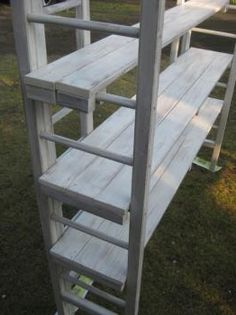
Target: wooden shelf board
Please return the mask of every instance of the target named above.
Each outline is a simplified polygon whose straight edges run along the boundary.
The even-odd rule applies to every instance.
[[[146,236],[145,243],[147,244],[186,174],[211,128],[222,109],[223,102],[219,100],[209,98],[202,107],[198,115],[194,117],[170,151],[166,157],[164,162],[157,171],[159,179],[153,188],[150,194],[149,207],[147,219]],[[49,252],[55,260],[68,268],[86,275],[117,290],[123,290],[126,281],[127,269],[128,251],[69,227],[64,234]],[[75,219],[75,221],[92,229],[96,229],[105,233],[108,235],[124,241],[128,241],[129,226],[129,219],[122,226],[83,211]]]

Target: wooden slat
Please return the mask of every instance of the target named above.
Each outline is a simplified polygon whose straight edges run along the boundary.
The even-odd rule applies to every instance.
[[[160,84],[160,93],[158,103],[157,113],[156,134],[154,144],[154,153],[152,169],[153,173],[160,164],[170,149],[174,144],[186,126],[199,109],[232,59],[230,55],[195,49],[190,49],[187,53],[179,58],[178,62],[170,67],[162,73]],[[131,175],[132,171],[131,167],[127,166],[100,158],[93,158],[89,155],[75,154],[72,149],[69,154],[63,157],[47,172],[40,179],[42,187],[46,193],[55,197],[64,202],[70,202],[72,206],[77,202],[84,201],[83,209],[89,211],[85,204],[95,207],[101,211],[101,212],[123,214],[127,212],[130,204],[131,182]],[[124,128],[119,128],[119,124],[123,125],[123,122],[115,119],[113,125],[111,122],[113,118],[108,121],[108,125],[112,126],[110,131],[114,133],[114,129],[118,128],[119,130],[106,147],[113,152],[119,152],[119,154],[128,155],[132,153],[133,143],[134,121],[134,114],[132,110],[122,108],[121,113],[126,112],[128,121]],[[94,137],[96,146],[103,147],[103,142],[100,142],[101,137],[98,129],[85,139],[85,143],[89,140],[91,136]],[[70,200],[64,198],[70,195]],[[106,121],[103,126],[106,130]],[[152,181],[155,185],[155,176]]]
[[[59,59],[51,63],[46,66],[41,68],[36,71],[29,74],[25,76],[25,83],[33,86],[51,89],[55,89],[55,83],[58,82],[67,76],[75,71],[78,71],[84,67],[106,55],[110,53],[124,45],[132,40],[132,39],[120,36],[113,35],[108,37],[83,48]],[[119,40],[116,40],[118,36]]]
[[[209,98],[201,109],[198,115],[194,117],[192,121],[168,154],[164,162],[154,174],[158,179],[155,185],[152,189],[150,197],[150,204],[148,212],[145,242],[146,245],[159,222],[185,175],[188,171],[191,164],[222,108],[224,102]],[[126,280],[128,251],[102,241],[70,228],[69,228],[64,235],[50,251],[55,260],[76,271],[81,272],[93,277],[97,281],[104,283],[118,290],[123,289]],[[91,228],[95,228],[105,233],[110,236],[126,241],[128,240],[129,220],[127,220],[123,226],[118,225],[85,212],[83,212],[80,216],[76,218],[77,222]]]
[[[79,70],[74,72],[56,83],[56,89],[62,93],[70,95],[74,95],[82,97],[87,98],[97,92],[102,90],[120,76],[120,75],[125,73],[132,69],[136,64],[138,52],[138,41],[133,41],[131,45],[126,45],[115,51],[102,57],[98,60],[94,60],[93,62]]]
[[[60,59],[45,67],[26,76],[25,81],[27,84],[55,90],[56,89],[70,95],[74,95],[82,97],[87,97],[100,89],[102,90],[109,84],[118,77],[136,66],[138,54],[138,40],[127,38],[120,36],[113,35]],[[182,35],[222,8],[228,2],[225,0],[204,0],[197,1],[191,0],[186,2],[183,6],[178,6],[166,11],[162,47],[165,47],[175,39]]]

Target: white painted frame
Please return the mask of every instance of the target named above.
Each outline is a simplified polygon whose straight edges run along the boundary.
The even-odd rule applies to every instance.
[[[157,101],[162,43],[162,34],[164,18],[165,1],[149,0],[141,0],[141,20],[140,35],[137,98],[136,102],[116,96],[103,93],[98,94],[98,98],[103,99],[109,98],[132,107],[136,107],[133,168],[129,242],[120,243],[117,239],[108,239],[104,234],[91,231],[94,235],[101,239],[115,244],[129,250],[128,257],[127,304],[120,300],[114,300],[124,306],[126,315],[137,315],[138,313],[145,240],[146,219],[148,204],[148,197],[150,185],[150,175],[154,137],[155,116]],[[87,229],[62,218],[62,212],[60,203],[45,196],[38,185],[38,177],[55,162],[56,158],[55,144],[44,140],[53,132],[53,121],[50,110],[50,106],[41,102],[27,99],[24,85],[22,85],[26,117],[28,127],[35,182],[37,190],[37,196],[43,233],[47,252],[64,232],[64,224],[89,233]],[[27,14],[43,13],[42,0],[12,0],[13,16],[16,43],[21,79],[28,73],[47,63],[44,25],[28,23]],[[50,269],[58,311],[59,315],[72,315],[75,309],[71,304],[97,314],[113,314],[113,313],[82,299],[76,299],[66,292],[69,285],[66,280],[71,280],[80,285],[80,281],[75,279],[59,277],[64,270],[49,259]],[[234,57],[227,87],[222,115],[212,159],[212,169],[216,164],[218,159],[235,86],[236,70],[236,47]],[[93,129],[92,122],[92,117],[90,113],[80,117],[84,122],[84,134],[88,133]],[[81,33],[77,33],[77,48],[90,43],[90,35],[83,30],[84,39],[78,39]],[[89,12],[88,1],[82,0],[84,7],[77,8],[77,16],[84,16]],[[191,33],[188,34],[182,49],[188,49]],[[86,289],[91,289],[104,296],[104,293],[86,285]],[[109,300],[115,297],[107,296]],[[85,147],[87,151],[92,148]],[[76,145],[81,148],[81,143]]]
[[[138,314],[144,249],[147,208],[148,208],[148,198],[150,183],[150,174],[151,168],[154,137],[155,115],[157,102],[162,45],[162,38],[164,19],[165,1],[149,0],[147,3],[146,0],[141,0],[141,7],[140,39],[139,48],[138,76],[137,99],[135,121],[134,150],[134,160],[132,180],[132,189],[130,213],[129,250],[128,259],[127,297],[127,303],[125,313],[127,315],[136,315]]]

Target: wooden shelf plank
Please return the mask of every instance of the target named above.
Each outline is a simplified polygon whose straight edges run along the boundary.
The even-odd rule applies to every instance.
[[[150,194],[149,209],[148,213],[145,243],[147,243],[156,228],[167,208],[180,184],[188,171],[190,166],[221,110],[224,102],[214,99],[208,99],[200,110],[198,115],[193,118],[166,157],[164,162],[158,169],[155,174],[158,179]],[[70,228],[68,228],[63,236],[53,247],[49,252],[56,261],[75,271],[78,271],[91,277],[96,281],[103,283],[115,289],[119,290],[123,290],[126,280],[128,251],[104,241]],[[82,212],[75,220],[79,223],[88,227],[97,229],[113,237],[128,241],[129,225],[129,219],[122,226],[85,212]]]
[[[130,203],[132,167],[76,150],[70,149],[39,179],[43,190],[48,195],[73,206],[78,207],[115,222],[121,223],[125,220]],[[160,88],[157,109],[157,113],[152,170],[154,174],[187,125],[198,111],[232,59],[231,55],[191,48],[186,54],[181,56],[176,63],[167,68],[160,76]],[[134,114],[133,110],[121,108],[86,138],[83,142],[120,154],[132,157],[133,148]],[[151,181],[151,189],[156,183],[157,177],[153,175]]]
[[[47,97],[49,102],[56,98],[56,93],[84,98],[87,98],[102,90],[108,85],[121,75],[135,67],[137,63],[138,49],[138,40],[119,36],[112,35],[64,57],[40,69],[29,74],[25,78],[25,83],[30,87],[35,87],[39,88],[44,102]],[[220,10],[227,4],[227,0],[190,0],[182,6],[177,6],[166,11],[165,16],[163,39],[163,48],[172,42],[172,41]],[[29,97],[40,97],[36,90],[29,89]],[[48,92],[49,89],[53,95]]]

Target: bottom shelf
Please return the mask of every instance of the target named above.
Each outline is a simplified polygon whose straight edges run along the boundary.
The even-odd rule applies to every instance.
[[[168,153],[164,161],[156,171],[156,175],[158,180],[152,188],[150,195],[145,242],[147,244],[186,174],[190,168],[193,161],[222,109],[223,102],[216,99],[208,98],[198,113],[185,129],[175,144]],[[96,281],[107,285],[115,289],[120,290],[124,288],[127,276],[128,254],[127,250],[69,227],[64,234],[52,248],[50,253],[54,260],[67,268],[91,277]],[[129,219],[122,225],[117,224],[101,218],[89,213],[81,211],[79,215],[74,220],[80,224],[107,234],[108,236],[119,239],[123,241],[128,241],[129,227]]]

